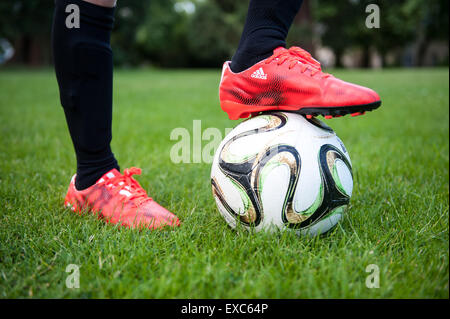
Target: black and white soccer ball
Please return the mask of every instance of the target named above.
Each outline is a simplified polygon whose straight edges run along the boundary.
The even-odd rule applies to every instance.
[[[332,129],[317,119],[308,119],[299,114],[283,112],[275,112],[260,115],[244,121],[235,127],[224,139],[218,148],[213,161],[211,175],[212,191],[219,211],[229,225],[234,228],[239,224],[249,229],[262,230],[291,230],[303,235],[315,235],[325,233],[334,227],[343,216],[352,194],[353,180],[351,160],[344,145]]]

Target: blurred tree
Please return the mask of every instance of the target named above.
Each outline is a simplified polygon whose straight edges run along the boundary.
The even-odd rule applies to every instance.
[[[186,65],[188,58],[185,51],[186,45],[186,23],[187,17],[185,12],[179,12],[175,10],[175,0],[152,0],[145,12],[145,18],[139,25],[136,30],[136,40],[137,48],[143,53],[144,57],[160,66],[181,66]]]
[[[313,12],[314,8],[314,1],[308,0],[303,0],[301,8],[299,12],[294,19],[293,23],[289,31],[287,39],[287,46],[299,46],[308,51],[314,56],[317,43],[317,33],[315,29],[316,25],[314,18]]]
[[[357,17],[357,8],[348,0],[341,1],[327,0],[316,0],[313,4],[315,17],[319,25],[318,31],[322,41],[322,45],[330,47],[333,50],[336,57],[336,67],[342,67],[342,56],[345,50],[354,44],[350,36],[354,27],[355,18]]]
[[[54,5],[53,1],[43,0],[0,0],[0,37],[6,38],[14,45],[16,53],[13,59],[16,62],[30,64],[36,64],[49,63],[50,59],[50,32]]]
[[[372,49],[376,49],[381,56],[383,65],[385,65],[385,58],[387,53],[402,47],[413,40],[415,35],[413,26],[416,22],[414,18],[405,14],[403,7],[410,0],[398,0],[394,1],[386,0],[361,0],[352,2],[356,11],[355,13],[358,18],[354,20],[354,28],[351,28],[349,34],[351,40],[362,49],[363,54],[362,67],[369,67],[370,61],[370,54]],[[379,6],[380,10],[380,28],[368,28],[366,25],[366,17],[370,14],[365,12],[366,7],[371,4],[375,4]]]
[[[117,5],[114,28],[114,32],[112,33],[111,42],[114,52],[114,63],[120,65],[136,65],[140,63],[144,57],[137,44],[136,31],[139,27],[146,19],[149,8],[150,1],[134,0],[128,0],[124,1],[118,0]]]
[[[427,1],[415,0],[408,0],[402,8],[405,16],[410,17],[415,20],[414,21],[411,26],[415,31],[418,47],[417,53],[418,65],[423,65],[424,63],[425,54],[432,40],[442,40],[448,43],[449,19],[449,0],[431,0]]]
[[[193,63],[197,66],[220,67],[225,60],[229,60],[232,56],[239,42],[240,37],[245,20],[245,13],[249,3],[228,0],[224,1],[214,0],[216,1],[205,1],[198,3],[196,11],[189,21],[188,28],[188,48],[191,53]]]
[[[420,43],[419,48],[419,61],[423,60],[424,53],[431,40],[438,39],[448,39],[448,0],[432,0],[428,1],[416,0],[345,0],[341,1],[327,0],[316,0],[314,13],[322,28],[321,36],[323,45],[331,47],[336,55],[337,67],[342,65],[341,56],[347,48],[357,47],[362,49],[363,55],[362,67],[369,67],[370,54],[372,47],[380,53],[384,66],[386,54],[402,48],[416,40]],[[377,4],[380,9],[380,28],[367,28],[365,21],[368,14],[364,11],[369,4]]]
[[[244,23],[249,1],[233,0],[119,0],[116,15],[115,29],[112,35],[112,43],[115,63],[121,65],[137,65],[149,63],[165,67],[219,67],[224,60],[230,59],[238,43]],[[335,53],[338,67],[342,64],[341,58],[346,49],[360,48],[363,53],[363,65],[368,66],[370,54],[374,49],[381,54],[383,61],[388,53],[401,52],[406,46],[416,48],[418,65],[423,64],[429,45],[436,40],[448,41],[448,0],[339,0],[304,0],[303,6],[296,18],[288,36],[288,45],[300,45],[314,54],[314,49],[317,43],[330,47]],[[41,64],[50,62],[50,35],[54,0],[0,0],[0,38],[7,38],[13,45],[16,52],[13,62],[29,64]],[[371,30],[364,25],[368,14],[364,11],[368,4],[377,4],[380,8],[381,28]]]

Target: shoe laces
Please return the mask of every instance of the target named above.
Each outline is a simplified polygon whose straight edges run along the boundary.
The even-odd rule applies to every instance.
[[[132,201],[138,205],[138,206],[147,201],[153,199],[148,196],[146,192],[142,187],[132,176],[135,175],[140,175],[142,171],[140,168],[132,167],[124,170],[123,175],[119,175],[113,178],[109,181],[107,186],[111,184],[111,189],[115,189],[115,195],[118,194],[123,195],[124,198],[129,201]]]
[[[283,48],[278,50],[277,52],[266,60],[267,64],[273,62],[271,61],[276,60],[278,65],[280,65],[286,62],[289,62],[289,69],[292,69],[296,66],[301,66],[301,72],[304,73],[307,69],[311,70],[311,77],[320,72],[323,74],[323,77],[327,77],[331,75],[330,74],[322,72],[321,65],[318,61],[313,58],[310,53],[303,49],[295,46],[288,49]]]

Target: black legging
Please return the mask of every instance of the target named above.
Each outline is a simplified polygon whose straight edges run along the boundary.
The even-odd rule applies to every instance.
[[[249,6],[248,12],[243,32],[236,52],[232,59],[231,68],[233,72],[240,72],[248,68],[254,64],[270,56],[275,48],[280,46],[285,47],[287,34],[295,16],[298,12],[302,4],[302,0],[251,0]]]
[[[112,53],[110,45],[110,36],[114,20],[114,8],[101,7],[79,0],[57,0],[55,9],[52,32],[52,46],[56,74],[59,86],[61,102],[77,157],[77,170],[76,187],[80,190],[91,186],[105,173],[114,168],[119,168],[116,160],[110,148],[111,137],[113,72]],[[67,4],[77,4],[80,9],[80,28],[67,28],[65,19],[70,14],[65,12]]]

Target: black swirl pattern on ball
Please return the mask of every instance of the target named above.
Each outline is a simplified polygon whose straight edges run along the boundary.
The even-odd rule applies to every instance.
[[[343,161],[349,170],[353,178],[351,165],[343,153],[336,147],[330,144],[325,144],[320,148],[319,155],[319,161],[320,173],[324,189],[324,197],[322,203],[312,215],[307,219],[298,224],[288,223],[287,219],[283,215],[283,221],[286,222],[287,226],[291,228],[299,229],[310,226],[319,221],[336,208],[344,205],[348,205],[351,197],[340,191],[336,184],[332,175],[332,168],[330,164],[334,165],[335,161],[338,159]]]

